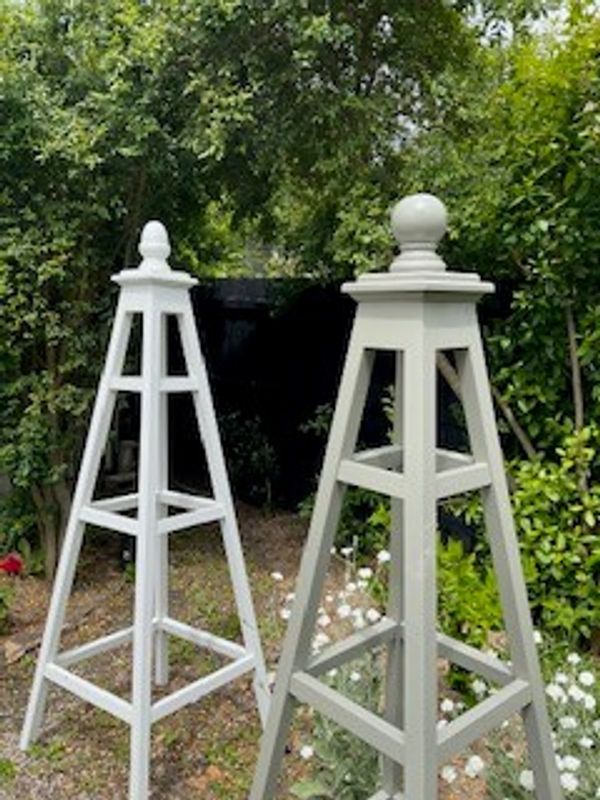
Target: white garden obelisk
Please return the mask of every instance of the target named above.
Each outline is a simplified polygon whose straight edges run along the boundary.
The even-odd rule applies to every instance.
[[[476,300],[494,288],[474,274],[450,272],[435,250],[446,229],[446,210],[441,202],[428,194],[407,197],[393,208],[392,228],[402,250],[387,273],[365,275],[342,287],[358,304],[311,522],[250,800],[273,799],[294,705],[305,702],[375,748],[382,756],[381,787],[370,800],[436,800],[439,766],[517,711],[524,719],[538,800],[558,800],[562,797],[522,571],[476,313]],[[471,490],[480,490],[510,646],[512,666],[436,631],[436,555],[437,501]],[[346,485],[359,486],[391,497],[391,555],[387,614],[379,621],[316,655],[310,650],[315,621]],[[396,354],[396,389],[392,443],[375,449],[355,451],[374,355],[378,349]],[[368,650],[384,644],[387,652],[385,709],[382,716],[366,710],[319,680],[319,676]],[[437,448],[436,353],[454,351],[472,453],[468,455]],[[498,691],[444,727],[437,728],[439,655],[500,685]]]
[[[197,281],[184,272],[172,270],[167,261],[170,251],[167,233],[162,224],[153,220],[144,227],[139,248],[143,259],[138,269],[125,269],[113,278],[121,287],[109,348],[97,395],[81,465],[21,739],[21,748],[28,748],[40,731],[49,683],[53,683],[120,718],[131,726],[130,800],[145,800],[149,795],[150,735],[152,723],[243,675],[253,671],[256,700],[261,719],[265,720],[270,698],[258,632],[205,364],[199,345],[189,290]],[[132,626],[70,650],[59,653],[60,636],[86,523],[136,536],[136,573],[134,618]],[[169,616],[168,567],[168,536],[172,532],[209,522],[220,523],[242,630],[243,646],[179,622]],[[138,491],[132,494],[94,500],[93,494],[118,392],[137,392],[141,398],[141,419]],[[170,490],[168,480],[167,395],[174,392],[191,392],[215,497],[207,498]],[[167,643],[168,635],[177,636],[231,659],[231,663],[156,702],[152,702],[152,672],[157,685],[167,684],[169,675]],[[133,640],[132,699],[121,698],[70,672],[69,666]],[[176,317],[187,369],[185,377],[167,375],[167,316]],[[135,314],[141,315],[143,341],[141,375],[122,375],[132,321]],[[137,516],[128,516],[120,512],[137,510]]]

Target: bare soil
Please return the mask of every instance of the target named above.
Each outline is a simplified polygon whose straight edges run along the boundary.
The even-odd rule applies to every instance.
[[[127,800],[129,733],[128,726],[57,688],[51,690],[41,739],[26,753],[19,752],[18,739],[37,655],[37,641],[45,620],[50,588],[38,577],[16,579],[11,632],[0,640],[0,800]],[[249,679],[244,678],[159,722],[153,729],[152,764],[152,800],[242,800],[247,797],[258,749],[260,727]],[[239,512],[243,543],[268,669],[275,669],[285,625],[279,614],[285,594],[293,590],[305,534],[305,523],[293,514],[266,512],[243,506]],[[218,528],[211,526],[171,537],[170,599],[172,616],[227,638],[239,640],[239,627]],[[75,646],[130,624],[134,582],[119,567],[117,537],[96,532],[86,539],[68,612],[68,626],[63,635],[63,647]],[[77,673],[126,698],[130,694],[130,647],[124,647],[78,665]],[[167,693],[218,667],[217,659],[173,638],[170,643],[172,676]],[[290,798],[289,787],[310,769],[298,755],[301,744],[310,741],[310,717],[300,710],[290,739],[280,796]],[[451,786],[439,786],[442,800],[477,800],[486,796],[483,781],[461,777]],[[333,566],[326,591],[336,591],[344,581],[343,569]],[[270,574],[281,571],[284,581],[275,581]],[[17,658],[20,650],[30,650]]]

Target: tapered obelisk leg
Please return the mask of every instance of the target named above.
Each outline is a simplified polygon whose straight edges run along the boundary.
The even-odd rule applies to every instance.
[[[436,389],[435,350],[427,344],[426,330],[415,334],[413,344],[405,353],[404,398],[406,418],[404,442],[404,472],[406,483],[406,494],[404,502],[404,646],[405,650],[404,693],[404,714],[406,745],[404,777],[405,797],[409,800],[435,800],[437,796],[437,743],[436,734],[437,710],[436,594],[436,506],[435,483]]]
[[[47,693],[47,682],[44,676],[46,665],[54,660],[57,653],[69,595],[71,591],[85,526],[79,519],[82,507],[91,500],[100,461],[107,439],[117,393],[111,390],[110,381],[122,371],[131,324],[131,316],[127,314],[122,300],[117,309],[104,371],[101,377],[71,508],[56,576],[44,634],[20,741],[20,746],[24,751],[37,738],[45,708]]]
[[[216,500],[221,503],[225,510],[221,528],[245,646],[255,657],[254,686],[259,714],[264,726],[270,703],[270,694],[267,682],[266,669],[250,590],[237,521],[229,484],[206,367],[199,343],[195,327],[191,302],[189,302],[188,310],[178,317],[183,348],[188,369],[199,389],[192,394],[199,428],[204,444],[210,474]]]
[[[249,800],[270,800],[274,797],[293,709],[293,701],[289,691],[292,674],[295,670],[304,668],[310,655],[316,616],[343,499],[343,487],[337,478],[340,460],[351,455],[355,446],[371,373],[373,353],[364,350],[361,341],[361,325],[358,319],[354,327],[349,347],[309,530],[297,583],[293,609],[280,660],[273,698]]]
[[[169,535],[158,535],[155,586],[155,617],[158,623],[169,615]],[[158,461],[158,469],[159,491],[168,489],[169,471],[168,428],[168,396],[166,392],[161,392],[159,400],[159,433],[160,439]],[[155,633],[155,681],[157,685],[166,685],[169,680],[168,634],[158,629]],[[159,355],[161,377],[167,377],[167,320],[166,315],[162,315],[161,322],[161,347]],[[167,516],[167,507],[163,504],[158,505],[158,517]]]
[[[537,800],[562,800],[563,796],[553,748],[540,668],[533,636],[533,629],[510,502],[502,455],[497,430],[481,338],[474,318],[472,326],[474,333],[471,346],[459,354],[458,359],[463,401],[473,455],[476,459],[488,463],[492,480],[491,486],[481,491],[488,536],[500,591],[505,623],[509,639],[513,667],[517,676],[530,682],[533,697],[532,702],[523,712],[531,763],[534,774]]]
[[[403,519],[404,513],[403,500],[391,498],[390,505],[390,539],[389,548],[390,556],[388,582],[388,598],[386,616],[401,625],[404,619],[403,571]],[[385,681],[385,719],[401,730],[404,726],[403,714],[404,668],[403,662],[404,654],[403,639],[399,635],[388,645]],[[403,353],[399,351],[396,355],[396,369],[393,420],[393,443],[401,445],[404,438]],[[383,790],[392,798],[402,790],[403,783],[401,766],[395,761],[382,757],[383,775]]]
[[[152,295],[148,291],[143,323],[144,336],[142,362],[141,430],[140,434],[138,532],[136,552],[136,574],[133,646],[133,674],[129,800],[147,800],[149,793],[150,756],[153,622],[155,599],[154,590],[154,564],[157,557],[157,503],[160,438],[159,427],[160,401],[159,397],[161,365],[154,355],[160,351],[161,321]]]

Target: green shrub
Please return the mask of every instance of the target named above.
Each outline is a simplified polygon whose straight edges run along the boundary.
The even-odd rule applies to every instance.
[[[330,798],[334,800],[360,800],[373,794],[378,780],[379,757],[375,750],[325,717],[316,714],[313,733],[315,761],[312,778],[296,783],[291,789],[292,795],[303,800],[310,800],[318,798]],[[382,687],[382,666],[374,652],[352,663],[333,670],[327,681],[329,686],[365,708],[375,711],[379,709]]]
[[[595,629],[600,628],[600,486],[585,486],[582,477],[592,466],[600,439],[600,429],[589,427],[576,434],[567,435],[561,448],[557,449],[558,461],[522,461],[513,468],[515,486],[513,506],[534,617],[544,628],[560,630],[568,635],[588,640]]]
[[[495,576],[488,562],[480,563],[475,553],[467,553],[459,540],[449,539],[445,544],[440,542],[438,549],[438,583],[439,599],[438,619],[443,632],[477,647],[484,648],[489,645],[489,634],[493,631],[502,631],[503,621]]]
[[[577,433],[567,433],[560,448],[555,450],[556,460],[548,458],[514,462],[509,466],[513,484],[512,505],[532,611],[535,623],[546,629],[552,629],[573,640],[589,641],[594,631],[600,627],[600,486],[588,485],[588,477],[600,452],[600,428],[590,426]],[[454,506],[455,512],[475,527],[483,538],[483,521],[480,503],[471,498]]]
[[[9,625],[10,606],[12,601],[13,595],[12,589],[8,582],[8,579],[0,577],[0,635],[4,634],[7,632]]]

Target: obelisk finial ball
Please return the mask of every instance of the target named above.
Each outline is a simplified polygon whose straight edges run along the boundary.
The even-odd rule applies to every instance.
[[[171,251],[167,230],[161,222],[155,220],[151,220],[145,224],[141,236],[139,246],[139,251],[143,258],[154,261],[166,261]]]
[[[419,193],[404,197],[392,208],[391,223],[394,236],[400,245],[401,253],[394,261],[390,269],[393,273],[402,270],[436,270],[445,269],[444,261],[435,253],[437,245],[447,231],[447,213],[445,205],[435,196],[427,193]]]
[[[435,196],[427,193],[419,193],[407,196],[394,205],[391,216],[393,234],[398,242],[403,246],[413,244],[428,244],[437,245],[446,232],[447,228],[447,213],[445,205]]]

